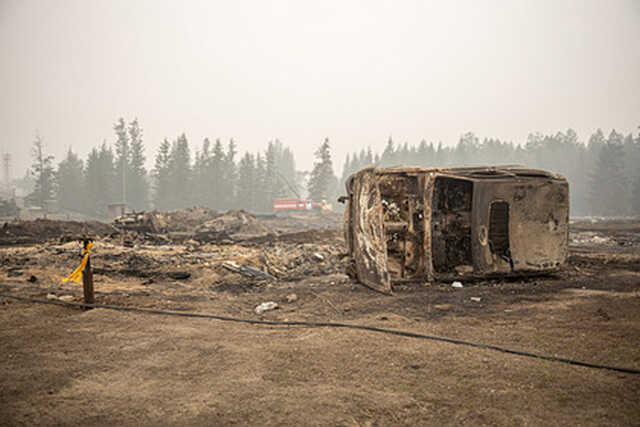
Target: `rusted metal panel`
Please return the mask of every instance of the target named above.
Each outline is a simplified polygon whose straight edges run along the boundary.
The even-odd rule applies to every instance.
[[[561,176],[545,171],[515,166],[496,167],[420,168],[413,167],[368,168],[351,176],[347,184],[349,206],[345,213],[345,235],[355,278],[375,289],[390,291],[392,282],[445,280],[455,278],[534,274],[556,271],[565,262],[567,255],[569,204],[567,181]]]
[[[371,168],[360,171],[350,182],[350,192],[349,207],[351,232],[348,238],[356,274],[360,282],[376,290],[386,293],[391,293],[390,277],[387,266],[387,248],[382,229],[382,203],[375,170]]]
[[[565,261],[567,256],[568,223],[569,207],[568,185],[566,181],[555,179],[530,179],[492,183],[483,182],[476,185],[475,198],[476,221],[475,228],[478,234],[475,247],[478,272],[486,274],[493,273],[533,273],[557,270]],[[492,248],[489,232],[491,225],[490,210],[484,207],[494,201],[501,201],[507,204],[509,208],[508,234],[509,238],[509,254],[504,254],[497,248]]]

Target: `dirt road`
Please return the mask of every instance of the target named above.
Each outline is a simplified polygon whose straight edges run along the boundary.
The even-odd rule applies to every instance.
[[[0,424],[9,425],[522,425],[636,425],[640,423],[640,375],[586,368],[445,343],[349,329],[257,326],[227,322],[96,309],[85,311],[74,308],[33,304],[0,297]],[[183,281],[164,279],[145,284],[150,278],[106,274],[96,282],[99,303],[275,320],[311,320],[355,323],[447,337],[611,365],[640,368],[640,225],[573,226],[570,262],[560,275],[525,280],[475,282],[456,290],[448,284],[409,285],[396,289],[392,298],[373,293],[320,262],[305,279],[283,274],[284,280],[255,284],[201,263],[192,264],[193,277]],[[52,278],[69,269],[73,259],[64,245],[45,250],[28,247],[4,248],[1,292],[44,299],[48,293],[82,295],[76,285],[61,285]],[[291,260],[291,271],[300,272],[294,260],[319,249],[339,265],[340,232],[304,252],[300,242],[284,242],[266,251],[268,257],[278,251],[283,260],[290,245],[301,251]],[[276,301],[281,308],[257,316],[253,309],[264,301]],[[27,257],[19,276],[9,264]],[[40,252],[55,260],[47,265]],[[32,271],[38,281],[28,283]]]

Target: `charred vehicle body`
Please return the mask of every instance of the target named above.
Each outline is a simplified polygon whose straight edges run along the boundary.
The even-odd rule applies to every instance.
[[[567,257],[569,206],[569,190],[566,178],[549,172],[516,166],[484,167],[420,168],[414,167],[366,168],[350,176],[346,184],[345,236],[350,256],[349,273],[360,282],[374,289],[387,293],[391,292],[393,283],[444,280],[455,278],[480,278],[551,273],[559,269]]]

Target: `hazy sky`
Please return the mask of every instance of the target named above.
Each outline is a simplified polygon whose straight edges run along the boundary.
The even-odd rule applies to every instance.
[[[453,145],[465,131],[521,143],[530,132],[554,133],[572,126],[583,141],[598,127],[636,133],[640,124],[640,1],[328,1],[56,1],[0,0],[0,151],[9,151],[13,158],[12,177],[23,175],[30,162],[30,149],[37,130],[58,164],[70,146],[84,158],[93,146],[114,140],[113,124],[120,115],[128,121],[137,116],[143,128],[148,167],[162,139],[187,132],[193,154],[205,137],[237,140],[240,152],[263,150],[267,141],[276,137],[294,149],[299,170],[311,168],[314,150],[326,135],[332,141],[336,164],[341,165],[347,152],[367,146],[381,151],[391,134],[396,142],[418,143],[421,139]]]

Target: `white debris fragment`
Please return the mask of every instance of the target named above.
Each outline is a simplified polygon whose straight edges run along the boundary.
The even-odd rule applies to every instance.
[[[73,300],[74,298],[74,296],[70,295],[62,295],[64,296],[60,296],[58,299],[62,301],[69,302]]]
[[[323,261],[325,259],[323,255],[321,253],[315,252],[314,254],[313,252],[313,257],[317,260],[319,261]]]
[[[597,244],[595,245],[610,244],[612,241],[612,239],[606,236],[602,236],[595,232],[580,232],[571,237],[571,243],[574,244],[582,245]]]
[[[278,304],[276,302],[270,301],[269,302],[265,302],[259,305],[255,308],[255,313],[257,314],[261,314],[267,311],[273,310],[278,308]]]
[[[480,297],[470,297],[470,300],[475,302],[479,302],[483,299]]]
[[[288,303],[292,303],[298,300],[298,296],[294,293],[287,295],[286,298]]]
[[[458,281],[454,281],[451,286],[454,288],[463,288],[463,284],[462,283]]]

